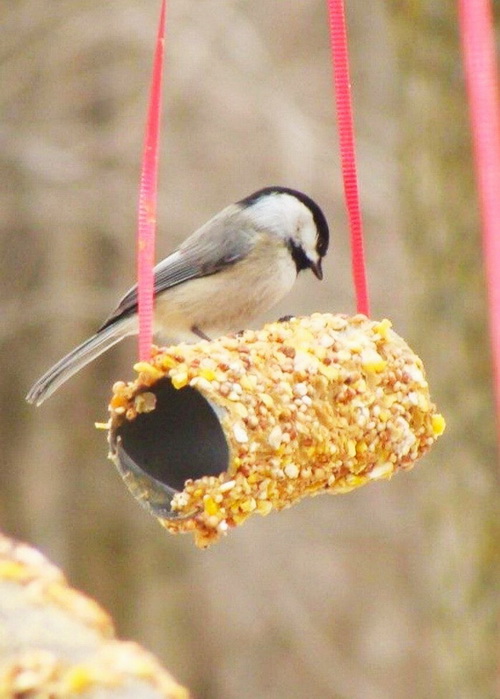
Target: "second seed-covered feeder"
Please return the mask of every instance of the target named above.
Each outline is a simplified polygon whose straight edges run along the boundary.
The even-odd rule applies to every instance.
[[[133,494],[172,532],[193,532],[198,546],[206,547],[254,513],[265,514],[288,507],[309,494],[344,493],[373,480],[390,477],[397,471],[411,468],[444,430],[444,421],[431,401],[422,362],[392,329],[389,320],[373,321],[363,316],[316,314],[269,324],[262,329],[190,345],[182,344],[154,351],[151,361],[135,365],[139,375],[133,383],[116,383],[110,405],[110,436],[111,456]]]

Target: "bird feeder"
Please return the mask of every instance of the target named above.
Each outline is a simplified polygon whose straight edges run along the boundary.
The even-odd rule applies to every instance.
[[[291,506],[304,497],[327,493],[344,493],[374,480],[390,478],[397,471],[410,469],[444,430],[445,422],[431,401],[422,362],[391,328],[390,320],[372,321],[363,316],[318,314],[267,324],[263,329],[192,344],[184,344],[153,350],[151,361],[136,364],[137,378],[132,383],[115,383],[110,404],[109,439],[111,456],[131,492],[172,533],[193,532],[197,546],[206,547],[256,513],[263,515]]]

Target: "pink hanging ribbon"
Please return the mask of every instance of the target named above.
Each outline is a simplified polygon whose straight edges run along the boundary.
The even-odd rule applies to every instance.
[[[344,4],[343,0],[327,0],[334,81],[341,161],[345,197],[350,229],[352,270],[357,303],[357,311],[369,316],[369,303],[364,254],[362,220],[359,199],[355,150],[355,142],[352,109],[351,89],[349,71],[348,52]]]
[[[466,85],[468,94],[477,184],[483,231],[483,249],[489,305],[489,319],[498,425],[500,429],[500,107],[498,91],[498,79],[493,12],[490,0],[459,0],[459,14]]]
[[[141,175],[138,212],[137,251],[138,298],[139,334],[139,359],[144,362],[150,359],[153,334],[155,242],[157,209],[158,156],[159,148],[159,135],[161,115],[162,89],[166,15],[166,0],[162,0],[154,61],[150,97]]]

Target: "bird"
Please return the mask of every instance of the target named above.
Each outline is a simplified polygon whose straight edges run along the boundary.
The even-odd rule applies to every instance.
[[[280,186],[270,186],[259,190],[222,210],[187,238],[180,246],[154,268],[154,319],[153,328],[156,338],[176,343],[209,340],[243,329],[250,321],[270,309],[292,289],[297,276],[301,271],[310,269],[319,280],[323,278],[322,261],[329,248],[329,227],[321,208],[307,195],[297,190]],[[25,398],[30,403],[40,405],[74,374],[124,338],[138,333],[138,292],[136,284],[124,296],[95,334],[71,351],[46,372],[32,387]]]

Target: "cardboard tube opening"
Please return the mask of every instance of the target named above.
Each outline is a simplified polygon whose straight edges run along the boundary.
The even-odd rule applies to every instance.
[[[156,404],[154,410],[137,414],[133,420],[124,420],[113,432],[111,439],[112,448],[115,453],[118,440],[121,448],[140,470],[148,476],[171,489],[182,491],[187,479],[197,479],[205,476],[218,475],[227,470],[229,462],[229,448],[216,413],[207,399],[192,387],[188,386],[178,390],[173,387],[169,378],[163,378],[146,391],[155,395]]]

